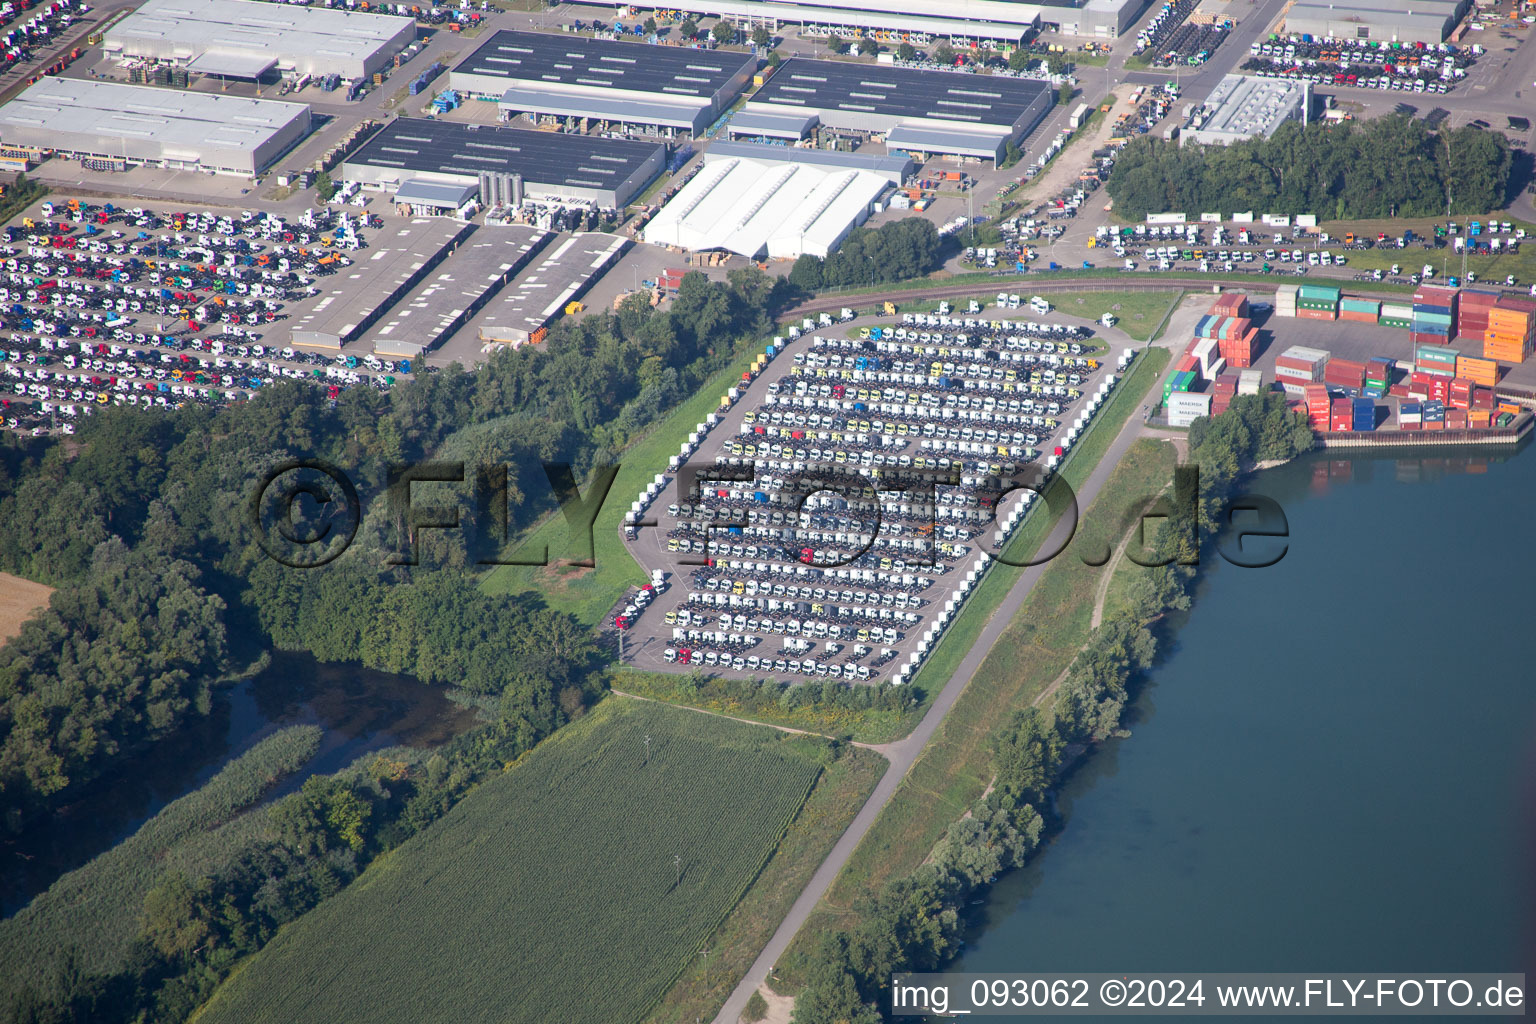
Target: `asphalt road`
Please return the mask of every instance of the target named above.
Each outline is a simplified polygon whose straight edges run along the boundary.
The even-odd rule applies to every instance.
[[[717,1014],[713,1024],[736,1024],[750,996],[763,982],[896,791],[938,727],[1045,570],[1047,563],[1025,568],[972,647],[946,683],[918,727],[900,741],[878,748],[891,763],[865,804],[813,876],[763,950]],[[1133,413],[1078,493],[1079,508],[1090,506],[1115,467],[1143,429],[1142,418]],[[1073,524],[1064,519],[1049,536],[1043,548],[1049,550],[1068,541]]]

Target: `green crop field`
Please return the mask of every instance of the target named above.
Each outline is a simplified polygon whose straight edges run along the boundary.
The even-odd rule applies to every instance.
[[[330,1024],[444,1021],[544,1022],[618,1024],[639,1020],[678,976],[759,873],[818,777],[826,743],[660,705],[612,698],[541,745],[507,772],[477,788],[434,825],[370,867],[357,882],[281,931],[265,949],[228,980],[197,1019],[202,1022],[326,1021]]]

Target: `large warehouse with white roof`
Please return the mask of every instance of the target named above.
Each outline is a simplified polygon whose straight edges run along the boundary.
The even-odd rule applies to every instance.
[[[1042,121],[1055,102],[1055,92],[1043,81],[1005,76],[967,74],[795,57],[783,63],[776,74],[745,104],[742,114],[750,125],[771,116],[788,124],[792,119],[814,117],[826,128],[883,138],[888,149],[906,151],[922,157],[941,155],[996,161],[1004,156],[1008,143],[1028,134]]]
[[[621,130],[642,130],[669,136],[697,137],[731,105],[749,83],[758,61],[749,53],[627,43],[574,35],[505,30],[496,32],[450,71],[449,86],[467,96],[497,101],[504,116],[521,114],[590,121]]]
[[[604,209],[620,209],[660,174],[664,167],[665,147],[657,143],[428,119],[400,117],[393,121],[344,161],[341,178],[394,192],[412,181],[480,187],[480,174],[516,176],[520,198],[592,205]],[[407,188],[408,197],[417,186]]]
[[[51,150],[105,166],[140,165],[247,175],[259,174],[306,136],[311,128],[308,105],[59,77],[46,77],[0,108],[0,142],[9,147]]]
[[[365,79],[383,68],[417,36],[414,19],[323,8],[308,8],[248,0],[146,0],[139,8],[106,31],[103,44],[105,53],[168,62],[197,73],[257,80],[272,72],[316,75],[334,73],[353,80]]]
[[[1032,3],[1009,0],[925,0],[920,4],[902,0],[670,0],[660,8],[697,15],[719,17],[743,25],[800,25],[808,36],[835,34],[847,37],[869,32],[882,42],[909,41],[919,45],[943,39],[959,45],[981,43],[1010,48],[1046,26],[1065,33],[1103,38],[1117,36],[1129,30],[1150,0],[1060,0]],[[636,6],[621,0],[602,0],[618,9]]]
[[[824,258],[869,214],[871,205],[890,187],[901,182],[914,168],[906,158],[841,153],[749,143],[717,142],[707,151],[702,168],[642,230],[646,242],[694,250],[724,249],[750,257],[792,258],[807,252]]]

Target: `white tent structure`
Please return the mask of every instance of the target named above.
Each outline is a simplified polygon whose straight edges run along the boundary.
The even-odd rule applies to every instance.
[[[765,150],[778,149],[782,157],[731,156],[706,163],[702,169],[642,230],[646,242],[694,250],[724,249],[749,257],[793,258],[807,252],[825,258],[851,230],[867,219],[871,206],[889,186],[888,178],[868,170],[812,164],[793,160],[783,147],[760,147]]]

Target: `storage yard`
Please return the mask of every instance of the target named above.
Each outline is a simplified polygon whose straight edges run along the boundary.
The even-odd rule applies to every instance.
[[[1293,410],[1304,416],[1324,446],[1356,443],[1514,440],[1529,427],[1530,416],[1518,399],[1528,399],[1536,382],[1536,366],[1531,359],[1536,333],[1536,302],[1492,291],[1421,286],[1407,303],[1344,295],[1336,285],[1281,285],[1271,315],[1260,314],[1242,294],[1222,295],[1195,328],[1195,336],[1164,385],[1163,401],[1170,426],[1186,426],[1199,416],[1223,413],[1234,396],[1279,388],[1291,398]]]
[[[629,528],[629,548],[657,582],[618,613],[631,664],[660,669],[702,665],[731,673],[817,676],[861,681],[908,680],[1038,495],[1013,485],[1052,471],[1107,397],[1131,357],[1127,351],[1110,372],[1085,326],[910,313],[898,322],[858,329],[851,338],[814,333],[771,346],[633,506],[629,522],[648,517],[660,525]],[[685,463],[702,469],[692,487],[679,479]]]
[[[397,373],[411,373],[410,361],[386,361],[293,347],[290,326],[295,309],[332,305],[339,296],[365,296],[370,308],[379,286],[349,275],[341,288],[323,288],[369,255],[369,226],[339,212],[308,213],[292,223],[271,214],[191,212],[62,199],[36,204],[5,230],[1,323],[10,333],[0,352],[5,397],[0,399],[0,415],[9,429],[39,433],[53,429],[72,434],[75,419],[107,404],[161,407],[241,401],[279,379],[309,379],[335,397],[351,386],[391,387]],[[426,234],[468,230],[452,222],[431,221]]]

